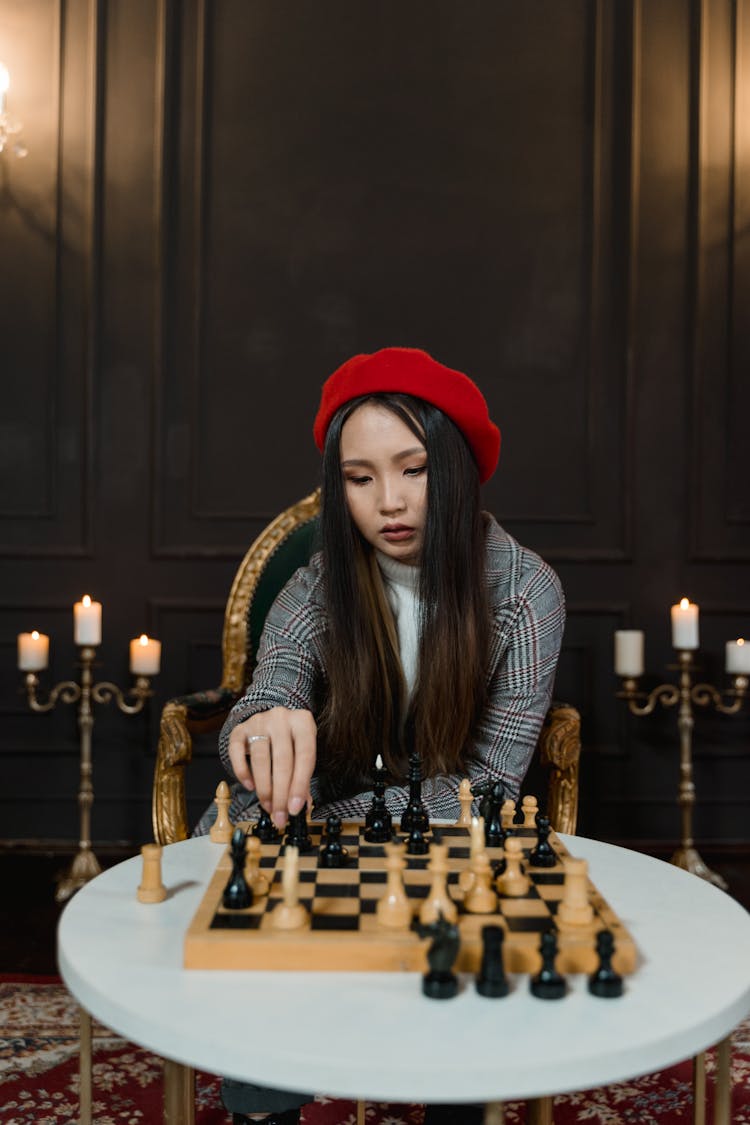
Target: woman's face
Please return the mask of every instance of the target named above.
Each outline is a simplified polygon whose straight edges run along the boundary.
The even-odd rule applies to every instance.
[[[368,402],[357,408],[342,426],[340,445],[341,465],[348,508],[353,521],[365,540],[382,553],[400,562],[413,565],[419,565],[424,537],[427,503],[427,456],[425,447],[401,419],[384,407]]]

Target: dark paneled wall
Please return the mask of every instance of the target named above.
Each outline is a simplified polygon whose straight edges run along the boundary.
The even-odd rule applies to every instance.
[[[87,590],[105,604],[100,676],[127,682],[127,640],[144,630],[163,639],[165,664],[149,714],[130,719],[102,706],[96,710],[94,837],[140,840],[149,836],[149,793],[159,707],[167,697],[218,683],[223,603],[240,556],[271,515],[311,489],[319,469],[309,429],[321,380],[350,353],[394,343],[422,346],[477,378],[505,435],[500,471],[486,489],[486,505],[521,539],[557,566],[568,594],[569,619],[556,694],[579,705],[585,722],[584,831],[610,838],[670,838],[676,834],[677,738],[674,712],[630,720],[615,697],[611,632],[620,625],[645,627],[651,684],[670,660],[668,606],[684,593],[701,604],[705,677],[721,681],[724,640],[750,632],[750,506],[746,485],[750,270],[750,1],[596,0],[314,2],[309,0],[2,0],[0,56],[12,73],[8,110],[24,121],[27,160],[0,157],[0,303],[3,405],[0,421],[0,706],[1,832],[8,837],[75,835],[78,745],[73,707],[31,716],[15,668],[15,634],[35,626],[53,635],[49,684],[74,672],[71,603]],[[697,834],[719,840],[748,839],[750,720],[699,714],[696,726]],[[212,743],[199,746],[190,784],[196,811],[219,779]]]

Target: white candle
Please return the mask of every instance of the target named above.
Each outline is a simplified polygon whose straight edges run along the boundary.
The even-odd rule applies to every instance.
[[[92,600],[89,595],[84,595],[81,601],[74,604],[74,640],[77,645],[97,645],[101,644],[102,622],[102,604]]]
[[[742,637],[734,641],[730,641],[726,643],[726,672],[736,674],[745,674],[750,673],[750,642],[746,642]]]
[[[49,636],[35,630],[30,633],[20,633],[17,638],[18,668],[24,671],[38,671],[46,668],[48,664],[49,650]]]
[[[690,650],[699,648],[698,615],[698,606],[686,598],[682,598],[679,604],[671,607],[672,643],[674,648]]]
[[[628,677],[638,677],[643,674],[644,658],[644,633],[640,630],[616,630],[615,635],[615,671],[617,675]]]
[[[149,638],[147,635],[143,634],[139,637],[130,641],[130,669],[132,673],[139,675],[150,676],[158,674],[160,669],[161,643],[157,640]]]

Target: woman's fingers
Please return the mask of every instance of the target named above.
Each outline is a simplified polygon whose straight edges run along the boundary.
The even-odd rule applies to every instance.
[[[311,712],[278,707],[254,716],[235,727],[230,736],[229,757],[236,777],[246,788],[255,790],[261,805],[270,811],[275,824],[281,829],[285,826],[288,812],[296,816],[309,798],[310,782],[316,763],[316,725]]]
[[[291,712],[294,747],[294,755],[293,770],[289,785],[287,808],[292,815],[298,814],[309,797],[310,782],[316,764],[316,725],[312,714],[308,711]]]

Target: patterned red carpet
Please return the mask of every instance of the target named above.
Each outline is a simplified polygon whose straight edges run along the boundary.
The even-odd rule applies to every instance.
[[[77,1120],[77,1006],[62,985],[39,978],[13,979],[0,978],[0,1124],[5,1125],[73,1125]],[[555,1099],[555,1125],[587,1122],[596,1125],[689,1125],[692,1115],[690,1063],[685,1063],[663,1072],[609,1088],[570,1095]],[[95,1026],[94,1115],[95,1125],[158,1125],[161,1119],[161,1060],[99,1026]],[[733,1125],[750,1125],[750,1019],[736,1031],[733,1055]],[[196,1125],[227,1125],[230,1119],[219,1102],[219,1080],[212,1075],[198,1074]],[[303,1112],[303,1125],[356,1125],[355,1104],[321,1098]],[[367,1125],[422,1125],[422,1106],[367,1104]],[[523,1105],[506,1105],[506,1122],[510,1125],[522,1125],[526,1119]],[[709,1057],[709,1084],[714,1062]]]

